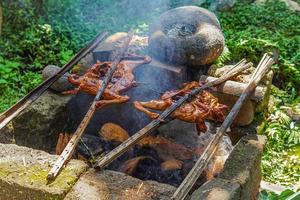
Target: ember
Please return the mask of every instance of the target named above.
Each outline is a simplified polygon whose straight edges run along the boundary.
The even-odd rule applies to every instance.
[[[149,135],[142,139],[132,148],[130,152],[112,163],[108,168],[110,169],[117,170],[144,180],[155,180],[173,185],[178,185],[182,181],[186,174],[192,167],[195,159],[196,159],[202,154],[203,150],[202,148],[192,149],[162,136]],[[116,124],[112,123],[107,123],[102,126],[99,134],[105,141],[110,142],[115,146],[117,146],[129,138],[129,134],[123,128]],[[206,179],[211,179],[220,169],[224,161],[219,159],[217,154],[216,157],[211,164],[205,171],[203,178]]]
[[[180,106],[172,115],[173,118],[176,118],[186,122],[196,123],[198,132],[199,133],[208,131],[204,121],[206,119],[217,121],[223,121],[226,115],[227,111],[227,106],[222,104],[218,103],[218,99],[208,92],[206,91],[200,94],[199,94],[191,101]],[[147,108],[157,110],[164,110],[169,107],[174,103],[181,97],[190,92],[194,89],[199,87],[198,82],[190,82],[183,85],[182,89],[178,90],[168,91],[162,95],[160,100],[153,100],[146,102],[141,102],[135,101],[134,104],[135,108],[143,112],[153,119],[158,118],[159,114],[147,110]]]

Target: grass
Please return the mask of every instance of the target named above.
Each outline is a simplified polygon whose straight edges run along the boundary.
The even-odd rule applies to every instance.
[[[111,32],[127,31],[133,26],[139,34],[146,34],[150,23],[159,14],[170,8],[182,5],[179,0],[167,1],[159,0],[143,2],[142,7],[139,0],[133,0],[122,3],[127,1],[93,0],[47,0],[41,10],[36,10],[30,0],[24,1],[13,1],[5,0],[1,2],[4,13],[4,23],[3,32],[0,39],[0,114],[42,81],[40,73],[45,65],[50,64],[62,65],[68,61],[72,55],[91,39],[100,30],[107,30]],[[268,1],[264,4],[237,3],[232,10],[218,14],[226,38],[226,42],[229,52],[223,55],[218,59],[217,64],[221,65],[238,61],[244,57],[253,62],[257,63],[264,52],[277,51],[280,55],[279,63],[273,69],[275,73],[272,95],[273,103],[270,107],[263,123],[259,129],[259,134],[265,134],[268,138],[267,146],[262,160],[263,178],[268,181],[288,186],[296,186],[300,179],[299,159],[300,137],[299,125],[292,120],[287,111],[299,112],[300,64],[300,15],[288,9],[285,4],[279,1]]]

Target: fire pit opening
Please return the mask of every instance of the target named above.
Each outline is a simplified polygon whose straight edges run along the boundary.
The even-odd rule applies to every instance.
[[[164,32],[167,36],[171,38],[184,37],[188,37],[194,35],[196,31],[196,27],[194,25],[185,23],[175,23],[173,24],[172,24],[165,26]]]

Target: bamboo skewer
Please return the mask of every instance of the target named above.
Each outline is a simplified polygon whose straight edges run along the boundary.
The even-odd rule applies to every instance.
[[[82,49],[66,64],[54,75],[50,77],[37,87],[31,91],[24,97],[6,111],[0,115],[0,130],[4,127],[14,118],[20,113],[27,107],[40,97],[52,84],[62,76],[72,67],[91,51],[107,36],[107,32],[102,32],[97,35],[95,39],[90,42],[87,46]]]
[[[185,102],[206,89],[224,82],[230,78],[236,75],[246,69],[250,67],[253,63],[246,63],[245,58],[238,63],[223,76],[213,81],[209,82],[198,88],[193,90],[191,93],[187,94],[181,98],[174,104],[168,108],[156,119],[151,122],[139,131],[125,141],[106,155],[99,159],[95,165],[95,168],[100,169],[104,168],[106,166],[125,152],[137,143],[148,134],[154,130],[160,125],[178,108]]]
[[[260,81],[265,75],[270,68],[273,63],[274,65],[274,60],[266,54],[265,54],[261,60],[253,74],[253,75],[246,88],[241,95],[220,127],[214,137],[210,142],[201,156],[198,160],[195,165],[192,169],[178,188],[172,197],[172,200],[183,200],[188,194],[190,190],[202,173],[204,169],[212,157],[217,148],[218,145],[223,135],[236,117],[238,113],[244,102],[254,90],[257,86]]]
[[[55,178],[61,170],[62,168],[71,157],[84,131],[88,125],[94,114],[96,110],[96,105],[97,101],[99,101],[105,89],[113,75],[125,52],[128,48],[129,44],[132,39],[133,35],[133,34],[132,30],[128,35],[121,50],[120,50],[118,54],[114,60],[111,67],[107,73],[92,103],[92,104],[81,122],[79,126],[73,135],[71,139],[67,145],[64,150],[56,161],[48,174],[47,179],[48,181],[55,179]]]

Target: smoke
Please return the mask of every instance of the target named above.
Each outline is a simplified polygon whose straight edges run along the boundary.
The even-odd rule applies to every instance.
[[[68,27],[69,32],[73,38],[80,39],[79,37],[84,37],[85,40],[90,39],[98,32],[102,30],[107,30],[112,33],[117,32],[125,32],[132,28],[136,29],[141,34],[146,34],[148,31],[148,27],[150,23],[166,10],[180,6],[187,5],[191,5],[195,4],[195,0],[119,0],[114,1],[108,0],[48,0],[45,4],[45,9],[47,13],[48,21],[51,25],[58,26],[61,28]]]

